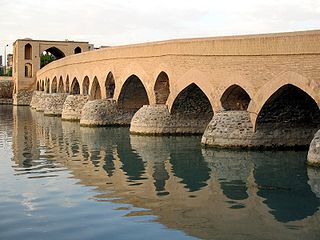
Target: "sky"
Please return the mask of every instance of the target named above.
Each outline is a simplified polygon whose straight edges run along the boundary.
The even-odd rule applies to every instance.
[[[283,32],[320,29],[320,0],[191,0],[64,0],[0,0],[0,55],[3,55],[5,45],[10,44],[6,52],[12,52],[12,44],[16,39],[27,38],[46,40],[61,40],[88,41],[96,46],[112,46],[153,41],[182,38],[224,36],[229,35]]]

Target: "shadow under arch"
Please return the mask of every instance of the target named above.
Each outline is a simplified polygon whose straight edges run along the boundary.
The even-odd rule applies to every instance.
[[[64,85],[62,75],[59,80],[58,89],[58,93],[64,93]]]
[[[318,106],[314,99],[307,93],[298,87],[292,84],[285,84],[272,94],[262,107],[257,116],[255,124],[256,129],[256,134],[261,136],[272,132],[274,140],[274,145],[287,145],[299,147],[308,146],[312,139],[314,134],[320,128],[320,111]]]
[[[119,107],[123,109],[123,110],[136,112],[139,109],[144,105],[149,105],[149,100],[147,92],[141,80],[135,75],[131,75],[125,82],[122,87],[118,100]]]
[[[97,78],[98,77],[94,77],[94,79],[92,83],[90,94],[90,99],[93,100],[97,99],[101,99],[101,90],[99,82]]]
[[[220,99],[223,109],[228,110],[247,110],[248,107],[251,100],[251,98],[245,89],[240,86],[236,84],[233,84],[226,89]]]
[[[160,72],[156,80],[154,87],[155,96],[156,100],[156,104],[165,104],[167,101],[168,97],[170,93],[170,87],[169,78],[166,72],[162,71],[163,72]]]
[[[71,84],[70,94],[75,95],[79,95],[80,93],[80,86],[78,81],[77,78],[74,78]]]
[[[115,87],[115,81],[113,73],[110,71],[107,76],[106,79],[105,84],[106,96],[107,100],[108,98],[112,98],[114,97]]]
[[[57,93],[57,79],[55,76],[53,80],[52,79],[51,89],[51,93]]]
[[[89,87],[90,83],[88,75],[87,77],[86,75],[82,83],[82,94],[85,96],[89,94]]]

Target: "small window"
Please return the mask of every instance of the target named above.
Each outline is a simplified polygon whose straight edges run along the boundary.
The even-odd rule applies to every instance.
[[[27,60],[31,60],[32,58],[32,46],[30,44],[26,44],[25,47],[25,59]]]
[[[25,65],[25,77],[28,78],[32,78],[32,64],[28,63]]]

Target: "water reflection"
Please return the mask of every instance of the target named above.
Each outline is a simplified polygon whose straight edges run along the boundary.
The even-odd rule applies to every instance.
[[[320,203],[319,198],[320,172],[305,167],[305,152],[252,152],[200,149],[200,137],[158,137],[130,136],[127,128],[82,128],[77,123],[61,121],[59,118],[45,117],[41,114],[25,108],[14,108],[13,160],[17,164],[15,171],[30,175],[37,171],[44,177],[52,176],[53,172],[67,169],[82,185],[94,187],[96,192],[95,201],[109,201],[122,202],[143,209],[135,215],[153,214],[158,217],[158,221],[170,228],[182,230],[189,235],[207,239],[215,237],[219,239],[258,239],[262,238],[273,239],[275,231],[278,239],[317,239],[319,235],[318,224],[320,220],[318,209]]]

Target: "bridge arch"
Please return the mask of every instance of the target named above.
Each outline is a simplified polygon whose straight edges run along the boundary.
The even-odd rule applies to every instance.
[[[115,80],[113,75],[111,71],[110,71],[107,76],[106,79],[105,84],[106,96],[107,100],[108,98],[112,98],[114,97],[115,87]]]
[[[58,78],[54,77],[51,84],[51,93],[57,93],[57,79]]]
[[[77,54],[82,52],[82,50],[79,46],[74,49],[74,53]]]
[[[261,87],[253,97],[252,95],[252,99],[248,107],[248,111],[250,112],[251,121],[253,125],[256,130],[257,118],[262,108],[270,97],[277,91],[282,87],[288,84],[291,84],[305,92],[307,94],[320,106],[320,98],[316,92],[310,87],[310,81],[305,77],[297,73],[293,72],[286,72],[281,74]]]
[[[67,75],[66,79],[65,88],[65,92],[68,93],[70,92],[70,86],[69,79],[69,75]]]
[[[40,89],[40,86],[39,81],[37,81],[36,86],[37,91],[41,90]]]
[[[46,93],[49,93],[50,91],[50,80],[48,77],[46,80]]]
[[[98,77],[94,77],[94,79],[91,86],[90,97],[90,99],[101,99],[101,90],[99,82],[97,78]]]
[[[240,86],[236,84],[233,84],[226,89],[220,99],[221,105],[224,110],[247,110],[248,107],[251,100],[251,98],[245,89]]]
[[[75,77],[72,82],[71,85],[70,89],[70,93],[73,95],[79,95],[80,93],[80,86],[78,81],[76,77]]]
[[[58,89],[58,93],[64,93],[64,85],[62,76],[60,76],[59,80]]]
[[[124,83],[121,89],[121,91],[118,100],[118,104],[122,109],[130,111],[136,111],[144,105],[148,105],[149,104],[149,100],[146,88],[145,87],[139,77],[135,75],[131,75]]]
[[[168,97],[170,93],[170,87],[169,78],[166,72],[162,71],[158,76],[155,83],[154,88],[154,89],[156,104],[165,104],[167,101]]]
[[[90,82],[88,75],[87,77],[86,75],[82,83],[82,95],[86,96],[87,95],[89,94],[89,90]]]

